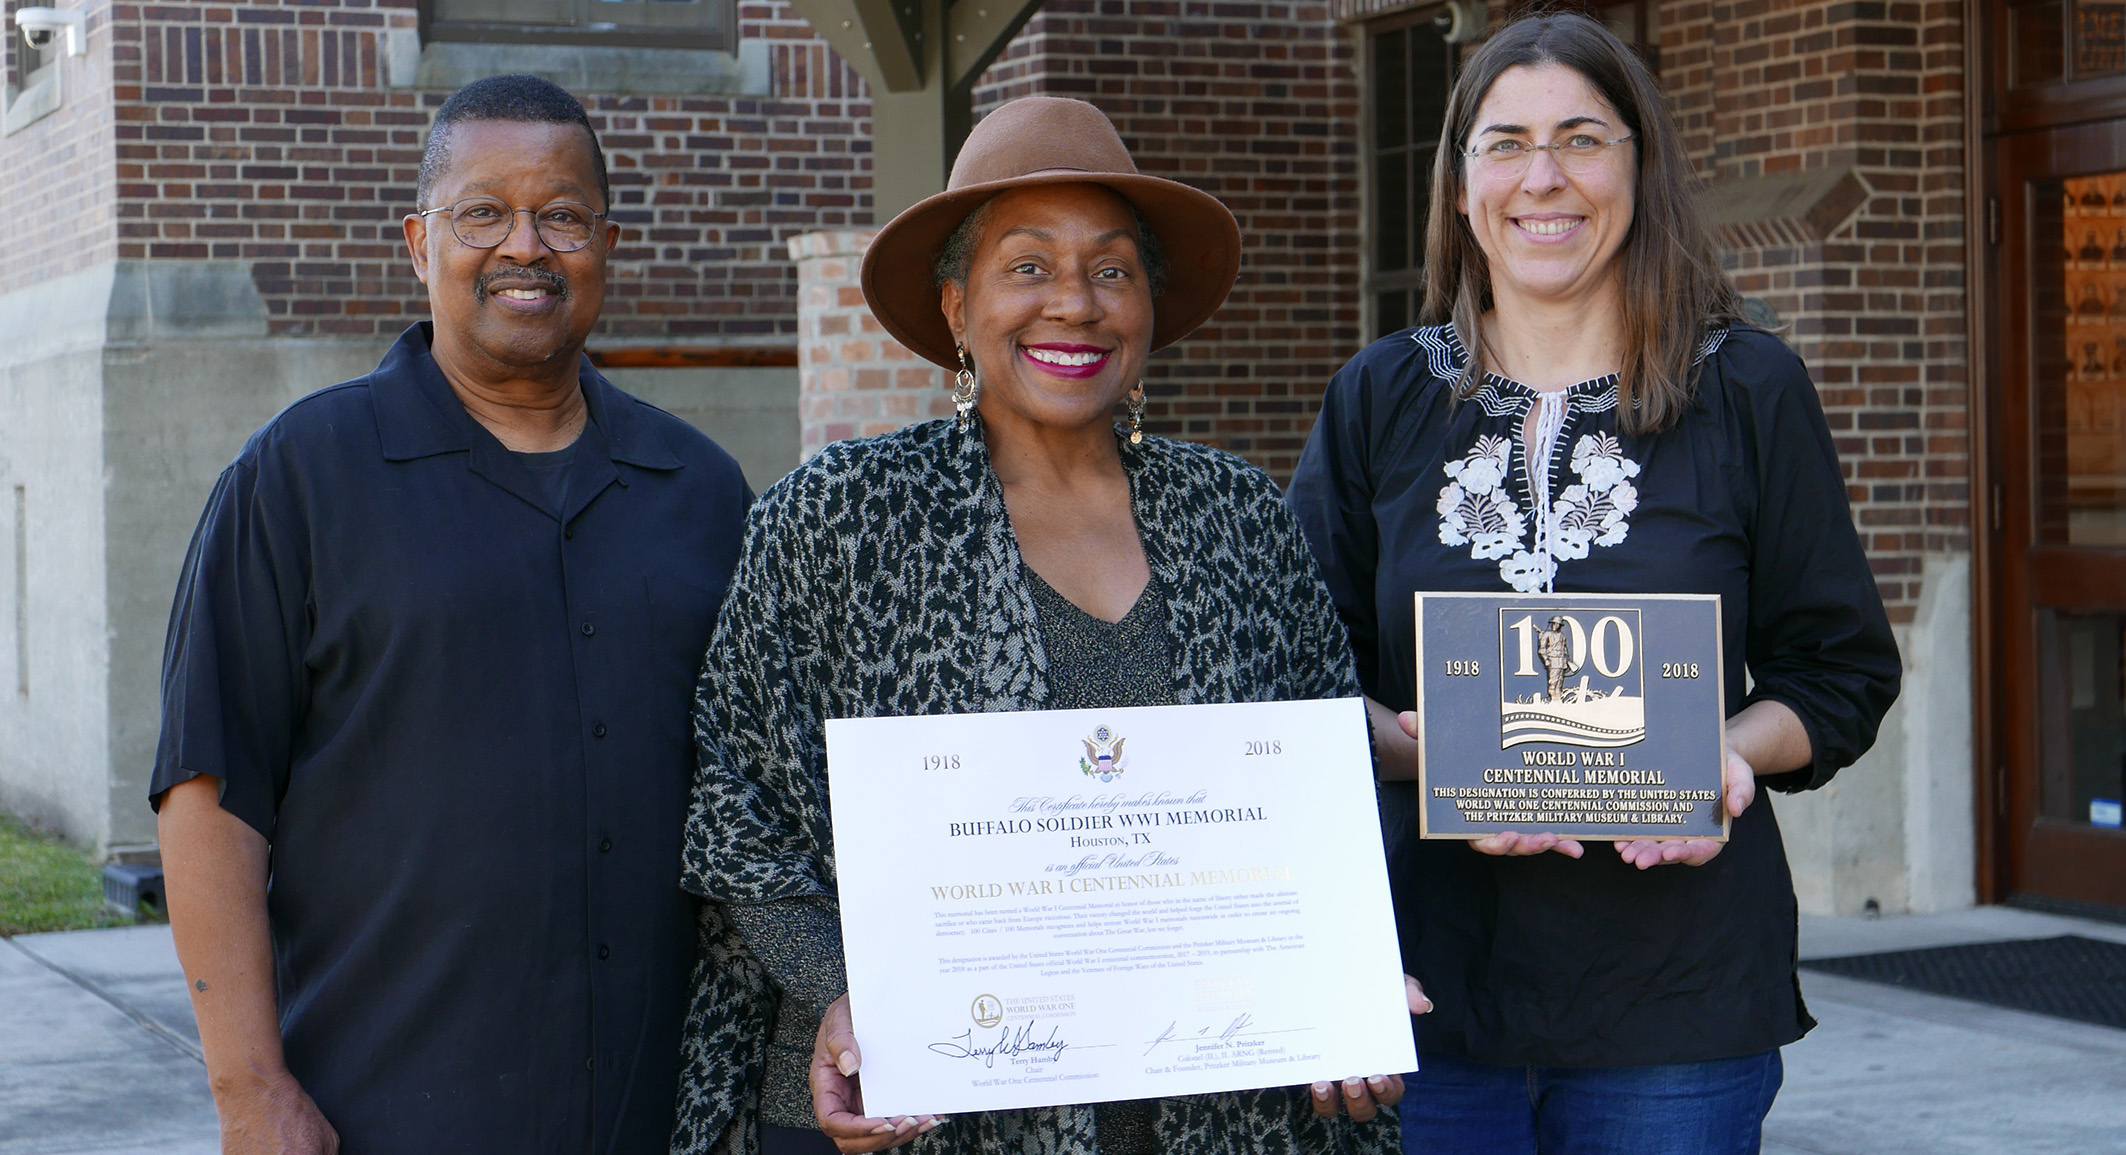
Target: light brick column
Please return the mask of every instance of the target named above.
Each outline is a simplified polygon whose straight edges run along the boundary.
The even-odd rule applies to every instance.
[[[916,356],[887,334],[864,304],[859,278],[861,261],[876,230],[846,230],[799,234],[788,239],[789,251],[799,273],[798,333],[799,337],[801,447],[806,459],[832,441],[891,432],[921,420],[952,415],[948,374]]]

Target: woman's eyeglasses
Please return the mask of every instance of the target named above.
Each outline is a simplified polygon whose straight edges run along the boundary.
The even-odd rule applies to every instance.
[[[535,209],[513,208],[494,198],[469,196],[450,205],[422,211],[417,215],[425,217],[438,212],[450,213],[452,232],[461,243],[473,248],[490,249],[502,245],[513,231],[518,213],[531,214],[539,238],[548,248],[557,253],[577,251],[587,246],[595,235],[596,222],[605,215],[577,202],[555,201]]]
[[[1537,145],[1515,137],[1493,138],[1465,151],[1462,155],[1487,174],[1517,175],[1525,171],[1537,152],[1550,152],[1560,167],[1568,171],[1578,173],[1592,170],[1600,164],[1605,153],[1610,147],[1633,141],[1632,135],[1607,140],[1579,132],[1551,144]]]

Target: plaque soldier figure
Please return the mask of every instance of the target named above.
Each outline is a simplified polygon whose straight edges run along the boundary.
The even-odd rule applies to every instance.
[[[1563,704],[1562,681],[1571,671],[1570,651],[1565,631],[1565,618],[1560,615],[1551,618],[1547,627],[1537,632],[1537,652],[1547,671],[1547,700],[1553,704]]]

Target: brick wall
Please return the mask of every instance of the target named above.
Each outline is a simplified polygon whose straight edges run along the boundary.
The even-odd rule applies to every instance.
[[[1352,38],[1330,21],[1327,3],[1182,0],[1050,0],[993,67],[977,91],[977,112],[1011,97],[1038,92],[1089,99],[1114,119],[1141,171],[1189,183],[1219,197],[1237,215],[1244,240],[1239,283],[1225,307],[1197,334],[1157,356],[1147,377],[1147,429],[1228,447],[1284,478],[1295,465],[1328,378],[1360,345],[1359,97]]]
[[[800,397],[801,453],[808,458],[832,441],[883,434],[920,421],[954,414],[948,374],[917,356],[886,333],[865,303],[859,276],[863,256],[875,234],[875,229],[815,232],[791,239],[788,254],[797,267],[800,290]]]
[[[237,260],[249,263],[276,333],[363,336],[396,331],[418,310],[419,292],[404,259],[398,219],[409,209],[426,117],[417,92],[390,89],[383,74],[387,28],[413,26],[417,15],[410,5],[343,0],[298,5],[267,2],[120,5],[115,26],[119,255],[124,259]]]
[[[1971,548],[1965,293],[1962,4],[1940,0],[1922,3],[1810,2],[1803,0],[1672,0],[1662,10],[1664,75],[1700,173],[1718,183],[1807,170],[1851,169],[1867,192],[1858,209],[1825,235],[1761,236],[1735,247],[1730,265],[1743,292],[1764,299],[1791,326],[1786,335],[1814,373],[1844,463],[1856,517],[1894,620],[1909,621],[1918,601],[1923,556]]]
[[[1091,98],[1116,120],[1145,171],[1188,181],[1221,197],[1241,220],[1247,250],[1240,284],[1228,306],[1197,336],[1159,357],[1149,379],[1153,428],[1231,447],[1282,474],[1296,461],[1325,379],[1358,345],[1358,89],[1351,44],[1320,3],[1208,3],[1201,0],[1052,0],[983,82],[979,107],[1032,91]],[[115,175],[102,186],[115,201],[117,257],[247,261],[279,334],[386,336],[426,311],[402,254],[399,218],[411,206],[421,140],[445,93],[388,86],[384,34],[417,23],[411,0],[233,0],[113,7]],[[794,343],[797,281],[785,247],[792,234],[870,226],[867,103],[862,83],[780,2],[749,0],[740,6],[741,37],[772,39],[772,93],[765,97],[626,96],[581,92],[608,150],[623,236],[601,340]]]
[[[65,103],[55,112],[0,141],[0,236],[0,250],[9,258],[0,265],[0,292],[18,289],[112,260],[116,250],[114,220],[116,193],[112,153],[111,4],[85,0],[76,6],[87,13],[89,56],[64,56],[63,41],[56,47]],[[21,42],[10,17],[0,35],[5,41],[5,74],[10,85],[17,81]],[[6,0],[5,11],[36,5],[17,0]]]
[[[249,261],[277,334],[349,336],[387,335],[426,313],[424,295],[404,259],[400,217],[411,208],[422,141],[447,92],[391,88],[384,73],[383,34],[418,23],[412,0],[251,0],[245,3],[116,6],[118,256]],[[634,96],[580,92],[606,147],[622,236],[602,330],[604,339],[788,344],[795,338],[795,277],[781,246],[792,233],[870,223],[862,86],[782,3],[750,2],[740,6],[740,36],[772,39],[772,90],[767,96]]]
[[[213,258],[248,262],[279,334],[386,336],[426,310],[401,253],[399,217],[411,206],[421,139],[445,92],[391,88],[383,74],[382,34],[416,23],[412,0],[232,0],[208,4],[90,4],[92,61],[70,61],[68,107],[0,144],[11,261],[0,282],[6,288],[110,258]],[[1664,0],[1660,20],[1663,75],[1700,173],[1718,183],[1810,168],[1852,168],[1870,193],[1861,209],[1828,235],[1737,245],[1732,264],[1745,291],[1773,305],[1820,382],[1885,592],[1899,618],[1911,615],[1923,554],[1968,548],[1962,229],[1961,6],[1949,1]],[[977,111],[1034,91],[1084,97],[1109,112],[1144,171],[1186,181],[1219,196],[1241,219],[1245,248],[1241,280],[1228,304],[1201,332],[1155,359],[1148,381],[1152,429],[1227,446],[1283,476],[1296,460],[1327,377],[1360,345],[1360,96],[1354,37],[1308,0],[1050,0],[977,87]],[[771,40],[771,92],[763,97],[582,95],[607,145],[623,236],[601,341],[793,344],[799,335],[790,236],[870,227],[868,102],[862,83],[777,0],[743,0],[740,35]]]

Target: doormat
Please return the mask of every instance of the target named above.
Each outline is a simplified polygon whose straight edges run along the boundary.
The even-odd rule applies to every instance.
[[[1846,977],[2126,1030],[2126,944],[2069,935],[2043,939],[2002,941],[1803,961],[1800,967]]]

